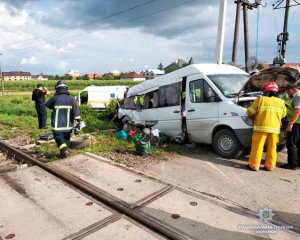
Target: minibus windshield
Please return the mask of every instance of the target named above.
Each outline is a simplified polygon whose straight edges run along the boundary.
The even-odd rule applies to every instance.
[[[239,92],[249,79],[249,76],[245,74],[216,74],[214,75],[208,75],[208,76],[211,80],[223,94],[225,96],[231,98],[233,98],[237,96]]]

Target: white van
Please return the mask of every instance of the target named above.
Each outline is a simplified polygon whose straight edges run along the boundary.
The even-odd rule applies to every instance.
[[[206,64],[193,64],[173,72],[139,84],[129,89],[129,91],[123,107],[119,109],[119,119],[125,115],[137,123],[142,123],[150,127],[156,125],[161,132],[173,137],[185,131],[188,135],[190,141],[198,143],[212,144],[215,151],[220,155],[227,158],[233,158],[245,147],[251,146],[252,124],[252,120],[246,116],[246,109],[234,103],[234,99],[237,97],[238,93],[248,80],[249,76],[247,73],[233,66],[228,65]]]
[[[126,92],[126,86],[89,86],[84,89],[78,93],[78,97],[77,97],[79,105],[86,104],[92,107],[93,109],[98,110],[104,110],[109,103],[110,103],[111,99],[123,99],[125,90]]]

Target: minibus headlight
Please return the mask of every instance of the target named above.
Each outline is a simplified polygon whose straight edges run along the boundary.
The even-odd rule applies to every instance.
[[[253,120],[247,116],[242,116],[243,121],[248,125],[251,126],[253,126]]]

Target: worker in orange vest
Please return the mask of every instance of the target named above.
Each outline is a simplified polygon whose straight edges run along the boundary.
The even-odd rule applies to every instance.
[[[269,171],[273,170],[276,166],[276,162],[277,152],[276,150],[278,141],[278,134],[280,133],[281,119],[286,116],[287,111],[283,100],[276,97],[278,92],[278,85],[274,82],[269,82],[264,85],[263,91],[263,96],[257,97],[251,106],[247,110],[248,116],[255,116],[253,132],[252,138],[252,142],[251,151],[247,167],[255,171],[259,171],[263,150],[266,141],[266,146],[265,169]]]

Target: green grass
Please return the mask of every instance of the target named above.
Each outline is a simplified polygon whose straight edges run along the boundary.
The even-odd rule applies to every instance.
[[[0,137],[6,139],[17,138],[20,136],[28,136],[30,139],[30,143],[35,143],[41,134],[47,133],[51,133],[50,124],[50,119],[51,113],[48,109],[48,115],[47,122],[48,130],[41,130],[37,129],[38,123],[34,102],[31,100],[31,96],[21,95],[7,96],[0,96]],[[111,103],[105,112],[96,112],[86,105],[80,106],[80,111],[82,118],[86,123],[86,127],[82,130],[82,134],[89,133],[93,133],[94,138],[93,143],[90,147],[80,150],[72,150],[73,154],[89,151],[97,154],[105,152],[119,152],[123,153],[128,152],[135,153],[135,147],[132,141],[129,140],[125,141],[117,139],[114,134],[100,132],[104,130],[116,128],[112,123],[107,120],[107,116],[115,107],[115,103]],[[159,158],[168,152],[182,154],[196,153],[205,150],[204,148],[189,149],[183,146],[173,144],[169,144],[164,147],[151,147],[151,154],[154,156]],[[54,160],[59,158],[58,150],[55,143],[50,143],[48,144],[36,146],[36,155],[44,155],[49,161]],[[49,99],[53,94],[45,98]]]
[[[114,80],[67,80],[65,81],[68,86],[70,90],[78,90],[83,89],[88,86],[90,85],[101,86],[113,86],[120,85],[133,86],[139,83],[139,82],[128,81]],[[5,91],[31,91],[35,89],[37,84],[37,83],[41,83],[50,90],[54,90],[54,87],[57,81],[56,80],[40,81],[36,81],[10,81],[9,82],[5,81],[4,83]]]

